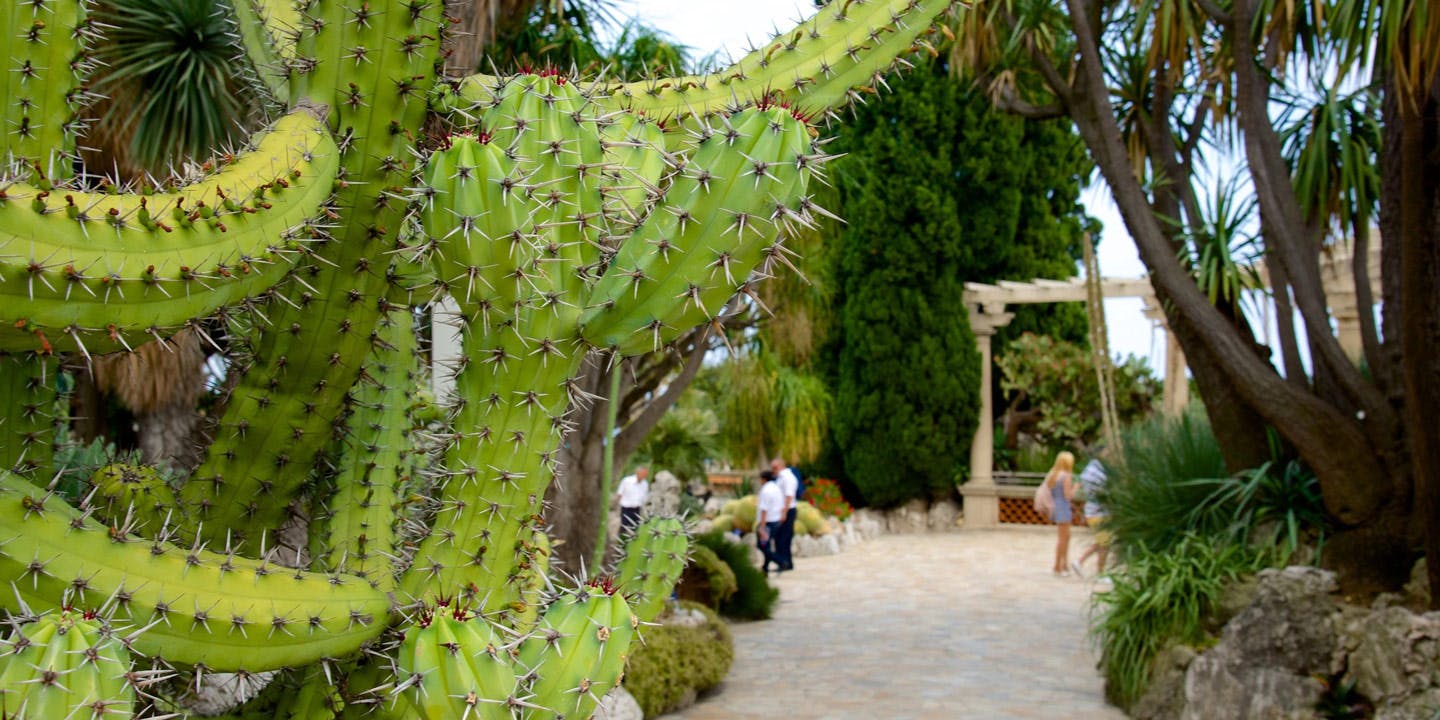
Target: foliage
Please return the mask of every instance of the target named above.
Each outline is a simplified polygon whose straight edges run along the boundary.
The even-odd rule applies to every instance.
[[[1102,422],[1094,358],[1091,352],[1079,345],[1047,336],[1027,333],[1012,341],[1004,354],[996,358],[996,364],[1001,373],[1001,386],[1006,394],[1015,398],[1011,410],[1018,410],[1025,406],[1038,410],[1039,416],[1030,432],[1044,446],[1090,446],[1100,439]],[[1152,412],[1160,387],[1144,360],[1132,356],[1115,367],[1115,402],[1121,424],[1128,424],[1144,418]]]
[[[1064,125],[1018,121],[992,111],[981,96],[947,79],[943,63],[932,63],[893,85],[894,93],[860,108],[831,147],[848,155],[835,163],[835,205],[848,223],[832,235],[834,316],[821,362],[834,399],[833,438],[846,477],[854,481],[867,504],[886,506],[947,490],[965,464],[978,406],[979,360],[961,299],[964,281],[1072,277],[1086,219],[1077,203],[1080,181],[1087,168],[1076,138]],[[1049,322],[1025,318],[1056,318],[1063,335],[1083,338],[1085,324],[1078,307],[1025,310],[1016,328],[1044,330]]]
[[[822,478],[817,478],[812,480],[807,480],[803,500],[809,503],[823,513],[843,521],[850,517],[854,511],[853,507],[845,500],[837,483],[833,480]]]
[[[1108,528],[1114,532],[1120,552],[1128,557],[1139,551],[1166,552],[1189,533],[1223,542],[1250,544],[1289,557],[1303,544],[1324,533],[1329,526],[1316,476],[1296,460],[1275,460],[1231,476],[1226,473],[1217,443],[1202,412],[1191,409],[1178,419],[1158,419],[1129,428],[1124,435],[1123,455],[1108,467],[1109,476],[1100,500],[1109,510]]]
[[[720,603],[719,612],[725,617],[743,620],[763,620],[771,617],[779,596],[779,589],[771,586],[763,572],[750,562],[750,546],[727,539],[721,531],[712,531],[694,537],[694,543],[698,546],[707,548],[729,566],[735,577],[737,590],[730,598]]]
[[[107,0],[99,4],[94,19],[107,27],[95,54],[102,68],[95,79],[95,91],[112,95],[107,122],[129,126],[119,134],[128,137],[133,158],[141,165],[158,173],[185,160],[202,159],[216,148],[232,144],[238,138],[248,111],[238,57],[242,54],[225,4],[218,0]]]
[[[1100,669],[1106,680],[1107,699],[1125,709],[1145,692],[1152,663],[1158,652],[1170,643],[1200,644],[1206,636],[1206,619],[1229,582],[1262,568],[1266,556],[1243,545],[1221,542],[1193,533],[1184,533],[1166,550],[1139,547],[1122,568],[1111,575],[1113,589],[1094,595],[1096,610],[1092,631],[1101,646]]]
[[[732,463],[744,467],[768,455],[780,455],[794,462],[802,462],[817,455],[828,428],[831,398],[823,381],[801,368],[783,364],[773,353],[758,351],[731,358],[708,373],[706,384],[715,400],[725,455]]]
[[[697,627],[661,623],[643,630],[643,643],[638,643],[627,663],[624,686],[639,704],[646,718],[652,718],[679,708],[682,698],[717,686],[728,673],[734,658],[734,644],[728,626],[709,609],[696,603],[682,602],[678,607],[684,611],[700,613],[705,616],[705,623]]]
[[[681,599],[705,603],[718,611],[720,605],[734,595],[738,588],[734,571],[711,550],[703,545],[698,545],[692,548],[688,566],[676,590]]]
[[[1193,512],[1217,489],[1220,479],[1227,476],[1224,459],[1203,409],[1194,403],[1178,418],[1158,417],[1127,428],[1122,434],[1122,453],[1117,457],[1113,452],[1106,458],[1107,480],[1100,499],[1108,511],[1107,527],[1114,533],[1118,550],[1127,556],[1144,548],[1151,552],[1165,553],[1188,533],[1211,537],[1223,532],[1230,518],[1222,515],[1198,515]]]
[[[706,408],[694,406],[677,406],[668,411],[646,437],[632,460],[632,465],[648,464],[653,471],[669,470],[682,482],[686,483],[697,480],[704,480],[706,476],[706,461],[715,456],[717,444],[717,424],[714,413]]]

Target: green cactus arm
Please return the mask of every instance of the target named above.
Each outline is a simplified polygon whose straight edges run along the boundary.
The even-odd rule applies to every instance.
[[[628,543],[615,574],[617,587],[630,598],[632,610],[640,622],[651,622],[663,611],[665,600],[669,599],[688,561],[689,539],[682,522],[678,518],[656,517],[641,523]]]
[[[288,62],[295,58],[296,37],[301,17],[297,4],[291,0],[234,0],[233,4],[241,42],[261,81],[277,102],[288,103],[290,95]]]
[[[56,423],[58,363],[55,358],[32,353],[9,355],[0,353],[0,469],[27,476],[38,470],[49,472],[53,455]]]
[[[323,122],[309,110],[297,110],[276,123],[254,146],[207,179],[172,192],[149,195],[48,190],[13,182],[0,191],[0,349],[110,351],[126,347],[125,334],[143,342],[147,335],[180,325],[265,291],[284,277],[294,256],[304,253],[319,227],[310,221],[329,203],[339,163],[338,152]]]
[[[625,109],[661,120],[731,111],[767,96],[786,101],[811,113],[836,109],[853,100],[856,90],[873,86],[876,76],[889,70],[900,56],[916,47],[935,22],[957,0],[841,0],[829,4],[795,29],[779,35],[725,69],[708,75],[665,78],[597,86],[596,99],[611,109]],[[473,75],[463,79],[454,87],[437,89],[436,106],[443,112],[462,110],[485,95],[485,89],[495,83],[493,76]]]
[[[453,605],[422,609],[412,624],[404,627],[405,636],[400,647],[397,660],[399,699],[406,716],[423,720],[449,720],[455,718],[473,718],[477,720],[511,720],[517,698],[516,673],[506,648],[507,643],[485,618]]]
[[[367,0],[313,0],[304,6],[291,77],[291,96],[326,104],[341,153],[340,186],[336,191],[334,241],[316,249],[316,258],[299,271],[304,282],[285,286],[266,313],[270,321],[252,340],[251,361],[245,365],[205,460],[181,492],[181,501],[204,526],[187,525],[182,535],[197,533],[212,543],[278,526],[321,449],[329,443],[347,391],[355,384],[381,314],[395,310],[387,295],[391,292],[391,255],[405,221],[413,168],[412,146],[421,133],[426,114],[430,78],[435,77],[443,3],[422,1],[375,4]]]
[[[310,525],[312,562],[317,570],[346,572],[366,579],[387,590],[394,586],[394,563],[398,555],[396,544],[397,505],[400,501],[400,485],[410,479],[404,471],[408,466],[410,421],[407,415],[409,392],[416,382],[416,346],[412,314],[395,312],[379,324],[376,340],[352,394],[352,405],[332,487],[320,494]]]
[[[745,110],[723,121],[721,126],[707,132],[663,199],[634,234],[627,238],[588,297],[580,331],[595,346],[615,348],[627,355],[655,351],[696,325],[718,318],[725,303],[749,282],[752,271],[780,250],[777,242],[784,223],[792,218],[804,222],[803,198],[809,174],[819,155],[811,152],[808,126],[783,108]]]
[[[133,650],[181,664],[202,664],[213,670],[270,670],[353,654],[387,627],[390,602],[387,595],[354,576],[305,572],[196,548],[187,550],[159,541],[134,541],[122,529],[103,526],[45,491],[0,471],[0,576],[10,580],[10,587],[0,595],[0,609],[19,612],[25,608],[89,607],[104,611],[115,624],[131,627]]]
[[[5,79],[0,82],[0,106],[4,122],[0,138],[0,162],[14,161],[39,170],[43,176],[56,180],[71,176],[76,132],[75,112],[82,97],[83,76],[86,72],[85,47],[91,34],[86,17],[85,4],[79,0],[53,0],[49,2],[10,3],[0,10],[0,26],[9,30],[0,36],[0,56],[5,58]]]
[[[519,716],[525,720],[549,720],[553,718],[589,718],[594,711],[600,699],[621,682],[626,659],[638,622],[622,595],[606,581],[593,581],[577,591],[561,595],[548,608],[537,631],[523,641],[519,649],[519,663],[529,671],[520,681],[530,695]]]
[[[130,681],[131,658],[119,639],[103,620],[79,611],[65,610],[43,614],[32,622],[15,626],[8,638],[0,643],[0,715],[9,718],[129,718],[133,714],[136,690]]]

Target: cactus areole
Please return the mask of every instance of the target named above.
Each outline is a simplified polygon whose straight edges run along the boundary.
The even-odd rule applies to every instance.
[[[1,86],[7,174],[0,186],[0,514],[0,608],[11,629],[0,645],[0,716],[13,718],[185,716],[184,690],[216,670],[268,688],[235,712],[237,717],[585,718],[620,680],[631,642],[660,611],[684,565],[689,541],[678,520],[647,522],[611,575],[582,580],[550,575],[542,505],[574,398],[570,380],[589,351],[637,355],[663,349],[691,328],[711,322],[787,258],[786,233],[822,212],[809,195],[827,160],[809,123],[862,96],[918,49],[952,0],[839,0],[716,75],[604,84],[549,70],[449,79],[439,71],[447,19],[440,3],[427,0],[238,0],[235,21],[262,92],[280,109],[269,129],[190,176],[143,190],[107,184],[76,170],[91,46],[105,35],[79,0],[35,0],[0,13],[11,71]],[[80,491],[60,483],[54,444],[66,422],[59,370],[191,327],[201,331],[227,321],[232,378],[202,463],[184,479],[119,464],[95,473]],[[453,401],[439,413],[427,409],[415,320],[430,303],[447,295],[460,307],[462,349]],[[278,547],[275,532],[299,507],[308,521],[306,542]]]

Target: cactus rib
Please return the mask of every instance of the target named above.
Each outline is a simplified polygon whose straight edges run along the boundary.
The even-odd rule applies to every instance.
[[[159,541],[133,541],[122,528],[103,526],[44,491],[0,471],[0,577],[12,579],[9,592],[0,593],[0,609],[23,613],[25,606],[44,607],[82,606],[106,610],[112,622],[129,626],[135,634],[130,643],[136,651],[184,664],[202,664],[213,670],[270,670],[351,654],[386,628],[390,602],[385,594],[352,575],[308,573],[200,548],[187,550]]]

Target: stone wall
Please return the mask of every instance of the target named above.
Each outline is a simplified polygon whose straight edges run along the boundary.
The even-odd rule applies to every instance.
[[[1311,567],[1264,570],[1233,605],[1237,612],[1223,626],[1217,643],[1207,649],[1173,648],[1161,653],[1152,667],[1151,687],[1132,710],[1132,717],[1150,720],[1296,720],[1326,717],[1316,706],[1322,702],[1353,705],[1357,716],[1382,720],[1432,720],[1440,711],[1440,612],[1421,613],[1411,608],[1423,607],[1416,596],[1381,595],[1369,608],[1344,604],[1335,596],[1336,584],[1332,573]]]

